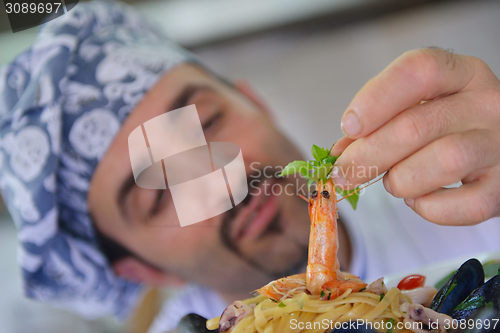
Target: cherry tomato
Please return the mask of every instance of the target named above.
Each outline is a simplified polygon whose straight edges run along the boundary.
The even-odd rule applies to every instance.
[[[414,274],[415,275],[410,275],[402,279],[399,283],[397,287],[398,289],[403,290],[410,290],[415,289],[421,287],[423,287],[425,284],[426,277],[422,275]]]

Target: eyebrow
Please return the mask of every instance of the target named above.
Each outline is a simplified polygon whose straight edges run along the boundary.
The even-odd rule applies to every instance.
[[[190,99],[196,94],[201,91],[214,91],[214,88],[207,85],[195,84],[197,85],[187,85],[169,106],[166,112],[178,109],[187,105]],[[126,179],[123,183],[118,192],[117,200],[123,219],[130,225],[130,220],[126,210],[125,203],[128,196],[136,183],[133,173],[130,173]]]
[[[188,103],[191,98],[197,93],[201,91],[214,91],[215,89],[205,84],[197,84],[193,85],[187,85],[177,97],[171,104],[168,109],[168,111],[179,109],[179,108],[187,106]]]

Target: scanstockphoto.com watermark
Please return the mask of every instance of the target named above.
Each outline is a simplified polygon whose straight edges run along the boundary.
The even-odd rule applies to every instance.
[[[366,328],[381,331],[407,330],[416,331],[425,329],[428,330],[437,330],[441,328],[448,330],[464,329],[477,330],[485,329],[487,330],[491,329],[495,330],[500,327],[499,323],[500,319],[463,319],[459,320],[450,318],[442,321],[431,321],[425,327],[423,322],[413,321],[402,321],[398,322],[388,321],[382,321],[372,322],[362,319],[340,322],[326,319],[316,322],[303,322],[296,319],[290,320],[290,328],[294,330],[299,329],[331,330],[334,329],[355,329]]]
[[[394,322],[388,321],[372,322],[362,319],[340,322],[326,319],[316,322],[302,322],[295,319],[290,319],[290,327],[292,330],[301,329],[329,330],[338,329],[357,329],[366,328],[379,331],[400,330],[412,330],[414,331],[421,330],[425,327],[422,322]]]
[[[286,182],[273,182],[272,180],[281,178],[281,174],[285,167],[283,166],[264,166],[259,162],[254,162],[250,164],[251,172],[249,178],[250,195],[258,195],[262,194],[279,196],[282,195],[293,196],[302,195],[307,197],[310,192],[314,190],[314,186],[308,189],[307,182],[297,169],[297,173],[284,177],[288,178]],[[358,166],[356,167],[350,166],[343,170],[343,175],[360,178],[368,178],[373,179],[379,175],[378,166]],[[362,196],[365,192],[365,189],[362,187],[358,194]],[[331,173],[339,171],[334,168]],[[348,180],[347,186],[351,185]]]

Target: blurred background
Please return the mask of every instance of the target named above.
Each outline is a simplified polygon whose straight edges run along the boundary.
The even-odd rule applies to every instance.
[[[312,143],[329,146],[341,137],[340,118],[354,94],[372,77],[405,51],[426,46],[437,46],[483,59],[498,76],[500,71],[500,1],[486,0],[465,1],[393,0],[176,0],[151,1],[143,0],[129,3],[161,26],[175,41],[197,53],[208,66],[232,80],[243,79],[248,80],[267,102],[281,128],[305,152]],[[20,272],[16,263],[16,242],[14,225],[3,208],[0,220],[0,333],[49,332],[143,332],[157,311],[162,300],[168,296],[168,291],[150,293],[137,316],[127,323],[117,324],[110,318],[94,321],[85,321],[62,310],[56,310],[24,298],[21,292]],[[30,45],[36,33],[35,28],[16,33],[11,32],[3,4],[0,2],[0,66],[8,62]]]

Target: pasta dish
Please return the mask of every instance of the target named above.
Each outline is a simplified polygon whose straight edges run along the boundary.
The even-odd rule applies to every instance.
[[[337,258],[338,244],[336,191],[348,197],[357,193],[357,189],[347,192],[339,190],[328,176],[337,157],[330,155],[327,149],[313,146],[313,155],[316,160],[291,162],[283,171],[282,176],[297,172],[316,182],[316,189],[308,200],[311,224],[307,268],[306,273],[282,278],[271,282],[257,291],[258,296],[242,301],[237,301],[227,307],[221,316],[207,321],[207,328],[211,330],[218,328],[220,332],[243,333],[299,332],[320,333],[343,327],[343,323],[355,322],[380,332],[444,332],[453,327],[454,320],[467,317],[476,309],[486,306],[489,295],[500,292],[500,275],[484,284],[484,271],[480,263],[474,259],[469,260],[455,273],[440,291],[433,287],[425,287],[425,277],[418,275],[411,275],[402,280],[398,286],[388,290],[381,278],[368,285],[357,277],[348,273],[341,272]],[[474,293],[481,290],[482,304]],[[357,197],[353,200],[349,200],[355,209]],[[499,302],[498,295],[494,304]]]

